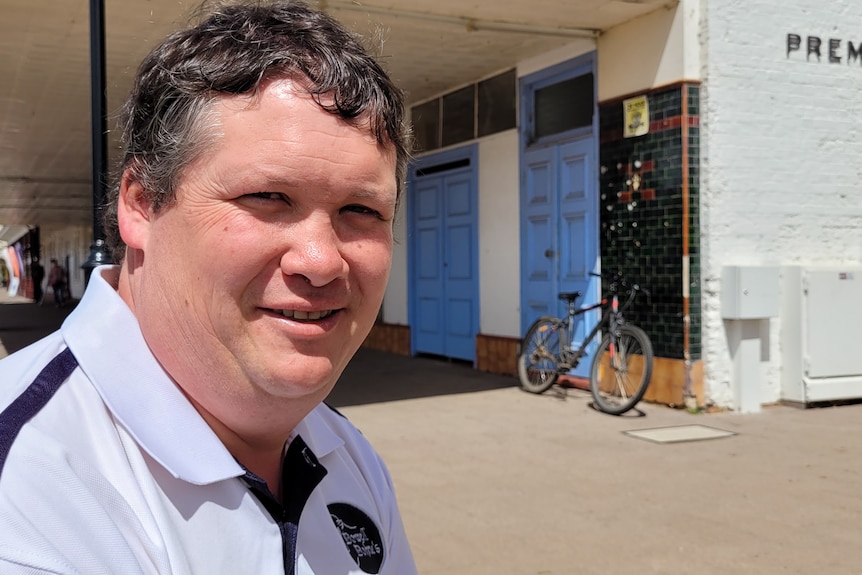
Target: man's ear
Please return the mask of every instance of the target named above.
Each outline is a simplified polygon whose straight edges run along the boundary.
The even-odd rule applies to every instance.
[[[126,170],[123,174],[120,185],[118,201],[118,220],[120,235],[127,246],[134,249],[143,249],[146,245],[149,235],[153,218],[152,205],[141,183]]]

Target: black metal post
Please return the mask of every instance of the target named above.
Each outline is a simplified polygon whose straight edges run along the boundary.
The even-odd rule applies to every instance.
[[[104,0],[90,0],[90,51],[91,73],[91,136],[92,158],[93,208],[93,241],[88,259],[81,267],[84,271],[87,283],[93,270],[97,266],[112,262],[106,245],[102,220],[107,184],[107,135],[105,53],[105,33]]]

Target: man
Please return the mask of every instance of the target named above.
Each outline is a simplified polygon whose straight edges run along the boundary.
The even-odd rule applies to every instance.
[[[30,270],[33,283],[33,298],[34,302],[41,304],[43,297],[43,292],[42,283],[44,279],[44,268],[37,258],[34,257],[31,262]]]
[[[65,306],[66,271],[59,263],[57,259],[51,259],[51,267],[48,276],[48,285],[52,288],[55,304],[58,307]]]
[[[256,2],[220,8],[193,28],[172,34],[143,61],[121,119],[126,144],[120,181],[112,192],[104,226],[118,266],[96,268],[83,299],[57,333],[0,362],[0,569],[1,573],[343,574],[367,573],[406,574],[416,573],[387,470],[371,447],[343,417],[322,403],[373,324],[388,280],[396,206],[408,155],[402,96],[379,66],[342,27],[326,15],[291,1],[264,6]]]

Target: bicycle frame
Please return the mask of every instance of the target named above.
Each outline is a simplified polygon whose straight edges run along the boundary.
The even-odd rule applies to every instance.
[[[575,368],[586,353],[586,349],[590,342],[600,333],[601,329],[609,320],[612,311],[610,307],[604,311],[602,317],[582,341],[580,346],[575,350],[572,346],[575,328],[575,319],[589,311],[606,306],[607,302],[606,298],[594,304],[576,308],[574,300],[569,302],[569,308],[566,319],[561,325],[564,337],[561,343],[560,357],[561,361],[560,370],[565,371]]]
[[[576,367],[587,352],[587,347],[600,332],[603,326],[608,326],[610,341],[609,349],[610,359],[612,363],[616,361],[616,341],[617,329],[624,321],[623,315],[619,305],[618,293],[613,292],[611,299],[611,305],[607,306],[608,300],[607,296],[595,304],[575,308],[575,300],[570,300],[566,320],[560,324],[565,337],[561,344],[560,360],[561,358],[560,371],[567,371]],[[577,349],[572,348],[571,341],[574,335],[575,323],[575,317],[601,307],[606,307],[601,319],[587,335]],[[632,289],[628,299],[623,308],[627,307],[635,297],[635,289]]]

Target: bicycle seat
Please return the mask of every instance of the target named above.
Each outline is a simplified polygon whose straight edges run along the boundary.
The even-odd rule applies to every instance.
[[[574,301],[579,298],[583,295],[583,291],[576,291],[574,292],[567,292],[559,293],[559,299],[569,301]]]

